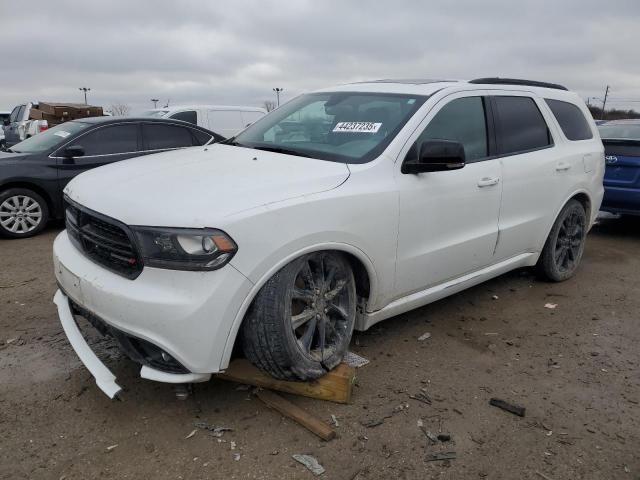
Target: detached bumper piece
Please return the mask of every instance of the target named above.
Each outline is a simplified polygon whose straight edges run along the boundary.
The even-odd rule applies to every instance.
[[[89,346],[83,337],[76,323],[70,308],[68,299],[59,289],[54,296],[54,303],[57,305],[59,317],[66,335],[79,358],[94,377],[97,385],[108,397],[112,399],[116,398],[121,391],[121,387],[115,382],[116,377],[112,373],[98,358]]]
[[[127,334],[113,327],[75,303],[59,289],[54,296],[54,302],[57,306],[59,317],[66,335],[79,358],[94,377],[97,385],[109,398],[113,399],[117,397],[121,391],[121,387],[115,382],[116,377],[99,359],[92,350],[84,338],[75,320],[74,315],[79,315],[85,318],[90,323],[103,335],[113,337],[120,348],[130,359],[142,365],[140,374],[142,378],[168,383],[195,383],[208,381],[212,374],[194,373],[190,372],[167,353],[151,343]]]

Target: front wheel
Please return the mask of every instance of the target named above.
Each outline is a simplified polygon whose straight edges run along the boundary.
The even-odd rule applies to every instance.
[[[537,265],[537,270],[540,276],[549,281],[558,282],[566,280],[573,276],[579,264],[584,251],[585,242],[587,231],[587,221],[585,209],[581,203],[576,200],[570,200],[561,211],[553,226],[545,244],[544,248]]]
[[[21,188],[11,188],[0,193],[0,236],[12,238],[24,238],[36,235],[45,228],[47,222],[49,217],[49,213],[47,204],[43,198],[32,190]]]
[[[318,378],[340,363],[349,345],[354,327],[356,311],[356,292],[353,272],[345,256],[338,252],[315,252],[296,259],[277,272],[262,288],[256,297],[244,321],[242,332],[242,344],[245,355],[254,365],[278,379],[303,381]]]

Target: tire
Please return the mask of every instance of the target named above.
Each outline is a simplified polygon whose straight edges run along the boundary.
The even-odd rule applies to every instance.
[[[0,236],[11,238],[27,238],[38,234],[45,228],[49,219],[49,209],[45,200],[38,194],[31,190],[23,188],[11,188],[0,193]]]
[[[355,321],[357,299],[353,272],[345,256],[337,252],[315,252],[296,259],[277,272],[262,288],[254,300],[245,318],[242,329],[242,347],[245,355],[254,365],[278,379],[305,381],[320,377],[340,363],[350,343]]]
[[[587,221],[585,209],[581,203],[572,198],[564,207],[558,216],[545,243],[542,253],[536,266],[539,276],[548,281],[557,282],[565,281],[573,276],[578,267],[584,251],[585,242],[587,231]]]

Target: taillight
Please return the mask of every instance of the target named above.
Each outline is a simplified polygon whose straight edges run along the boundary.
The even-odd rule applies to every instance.
[[[45,120],[41,121],[40,120],[38,127],[38,133],[40,133],[48,129],[48,122]]]

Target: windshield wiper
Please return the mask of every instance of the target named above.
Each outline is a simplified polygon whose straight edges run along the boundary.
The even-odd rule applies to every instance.
[[[297,156],[309,158],[315,158],[310,155],[302,153],[300,151],[283,147],[275,146],[252,146],[251,148],[258,150],[261,150],[285,154]]]

